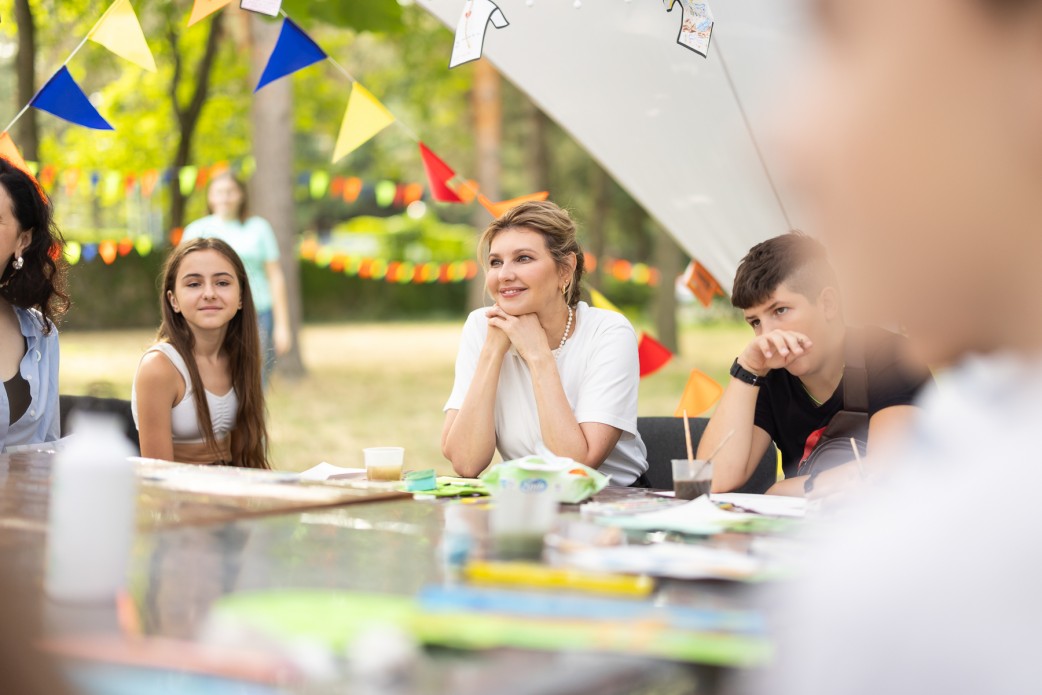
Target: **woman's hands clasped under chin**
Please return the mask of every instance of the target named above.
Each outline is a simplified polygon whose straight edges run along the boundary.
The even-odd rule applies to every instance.
[[[497,304],[486,311],[489,329],[487,341],[493,341],[497,347],[501,347],[504,354],[512,344],[519,356],[527,362],[538,358],[550,356],[551,352],[546,333],[536,314],[531,313],[514,316],[505,312]]]

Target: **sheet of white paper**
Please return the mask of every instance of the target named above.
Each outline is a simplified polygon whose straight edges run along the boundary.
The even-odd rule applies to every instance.
[[[744,522],[765,518],[761,515],[721,510],[706,496],[702,496],[686,504],[671,506],[665,510],[622,516],[597,518],[597,522],[637,530],[659,530],[702,535],[710,535],[720,533]]]
[[[453,49],[449,66],[450,68],[479,59],[482,55],[485,35],[490,22],[497,28],[501,29],[507,27],[509,23],[497,5],[489,0],[466,0],[457,25]]]
[[[703,546],[674,543],[662,543],[642,546],[618,546],[585,550],[567,556],[566,563],[583,570],[640,574],[681,579],[703,579],[750,580],[764,573],[763,561],[749,555]]]
[[[717,503],[726,503],[734,505],[748,511],[769,516],[792,518],[801,518],[805,516],[807,504],[806,498],[775,495],[766,495],[735,493],[712,494],[711,499]]]
[[[273,17],[278,15],[281,8],[282,0],[241,0],[240,5],[242,9],[260,13]]]
[[[299,474],[299,479],[306,481],[325,481],[335,476],[342,476],[349,479],[365,479],[367,471],[363,468],[349,468],[337,466],[324,462],[322,462],[317,465],[304,471]]]

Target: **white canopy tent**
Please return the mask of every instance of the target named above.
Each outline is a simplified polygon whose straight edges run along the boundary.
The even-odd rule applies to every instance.
[[[709,4],[716,20],[707,59],[677,43],[684,3],[678,1],[668,13],[662,0],[585,0],[578,9],[571,0],[497,0],[510,26],[498,29],[488,25],[483,55],[574,137],[669,232],[729,290],[738,261],[753,243],[788,230],[787,216],[757,152],[755,136],[764,130],[769,90],[798,44],[800,17],[792,0],[722,0]],[[415,0],[454,31],[466,0]]]

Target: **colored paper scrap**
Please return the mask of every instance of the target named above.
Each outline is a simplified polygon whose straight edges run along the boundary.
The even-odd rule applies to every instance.
[[[98,23],[88,35],[89,39],[103,46],[113,53],[150,72],[156,72],[156,65],[137,17],[129,0],[115,0]]]
[[[458,22],[455,37],[449,68],[479,59],[483,52],[483,46],[488,24],[493,24],[498,30],[507,27],[509,23],[498,6],[490,0],[466,0]]]
[[[62,66],[47,82],[32,99],[31,105],[75,124],[98,130],[115,130],[112,126],[103,118],[90,102],[86,95],[73,79],[66,66]]]
[[[664,0],[667,12],[671,12],[678,3],[682,8],[682,21],[677,40],[678,44],[695,52],[702,56],[707,58],[714,23],[714,19],[708,3],[691,0]]]
[[[272,82],[309,66],[326,58],[326,54],[298,25],[287,17],[283,22],[278,38],[256,88],[255,92]]]
[[[424,166],[430,185],[432,196],[435,201],[442,202],[460,203],[463,201],[456,192],[448,186],[448,182],[455,177],[455,172],[443,161],[428,148],[424,143],[420,142],[419,147]]]
[[[352,88],[347,107],[338,136],[332,162],[336,162],[352,152],[395,121],[395,116],[360,83],[355,82]]]

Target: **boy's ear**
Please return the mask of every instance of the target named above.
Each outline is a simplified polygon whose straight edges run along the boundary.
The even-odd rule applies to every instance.
[[[833,287],[829,286],[823,289],[819,297],[819,303],[822,308],[826,318],[829,322],[841,318],[841,306],[840,297],[837,289]]]

